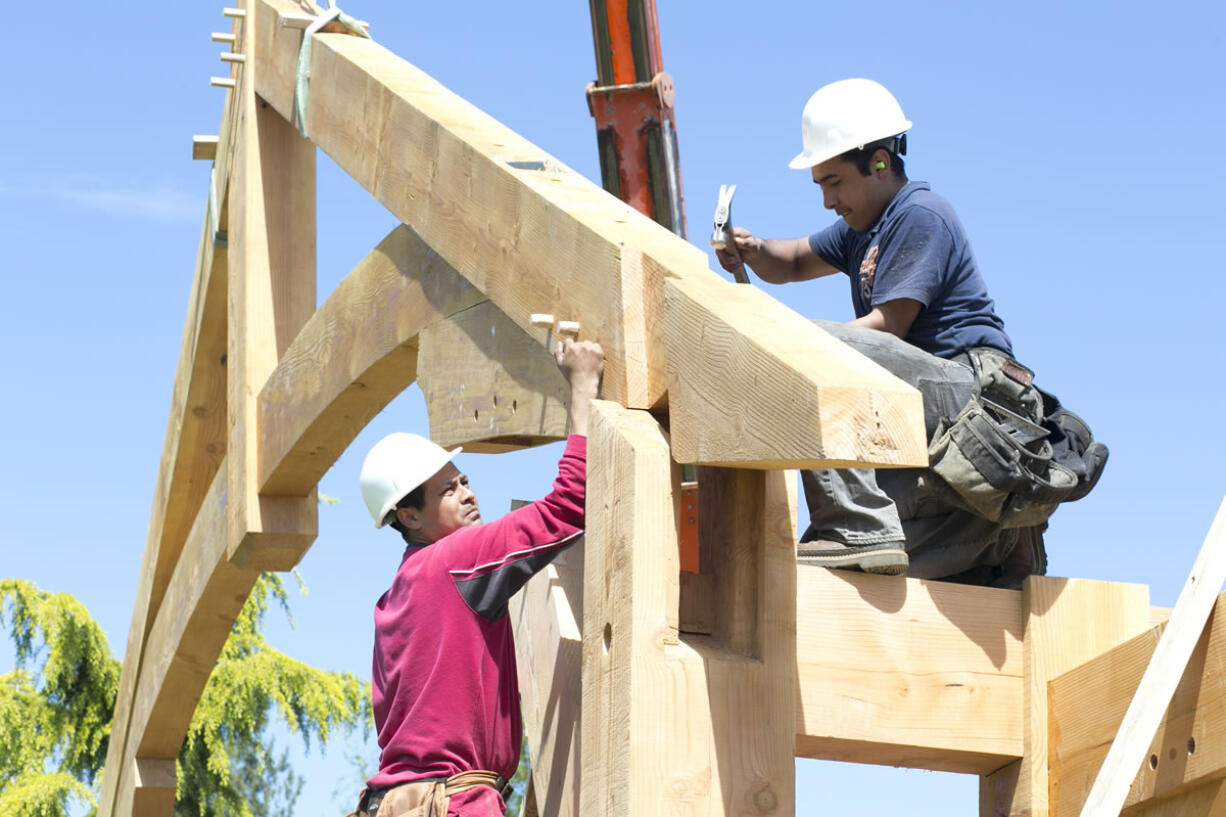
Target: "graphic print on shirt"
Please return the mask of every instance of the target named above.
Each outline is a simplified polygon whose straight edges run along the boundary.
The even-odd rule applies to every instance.
[[[874,244],[868,251],[860,265],[859,273],[860,277],[861,296],[866,307],[870,306],[879,246]]]

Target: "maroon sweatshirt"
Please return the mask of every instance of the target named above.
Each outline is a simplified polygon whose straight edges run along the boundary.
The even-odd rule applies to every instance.
[[[374,715],[381,755],[379,772],[367,782],[371,788],[383,788],[419,779],[446,777],[467,770],[487,770],[511,778],[518,765],[522,728],[512,627],[507,611],[508,599],[564,549],[583,535],[586,437],[571,435],[559,464],[559,473],[550,494],[491,523],[460,529],[428,546],[408,546],[392,585],[376,604],[372,692]],[[489,787],[480,787],[452,798],[452,810],[471,804],[477,813],[502,813],[497,795]]]

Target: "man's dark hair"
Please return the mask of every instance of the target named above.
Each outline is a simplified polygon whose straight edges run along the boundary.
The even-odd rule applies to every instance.
[[[905,137],[891,137],[842,153],[839,157],[854,164],[862,176],[867,176],[872,173],[871,162],[873,154],[878,150],[884,149],[890,154],[890,169],[896,178],[906,180],[905,163],[900,154],[905,152]]]
[[[388,525],[398,532],[407,543],[413,543],[410,537],[409,532],[399,521],[396,514],[396,510],[402,508],[412,508],[418,510],[422,510],[424,506],[424,484],[417,487],[398,501],[393,509],[389,511]]]

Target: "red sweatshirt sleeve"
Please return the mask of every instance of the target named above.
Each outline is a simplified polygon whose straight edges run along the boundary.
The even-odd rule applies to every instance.
[[[572,434],[568,439],[551,492],[544,498],[485,525],[461,529],[436,544],[458,591],[473,611],[491,622],[505,615],[509,599],[537,572],[544,568],[565,548],[575,543],[582,536],[585,516],[586,437]]]

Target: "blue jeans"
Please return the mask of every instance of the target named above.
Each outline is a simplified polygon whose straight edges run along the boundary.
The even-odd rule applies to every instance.
[[[800,472],[811,522],[800,541],[823,539],[853,545],[904,543],[911,561],[908,575],[931,578],[954,575],[994,557],[1003,546],[998,526],[942,502],[939,480],[926,469],[821,469]],[[815,320],[815,324],[922,392],[926,432],[930,440],[942,416],[955,417],[973,395],[975,376],[965,354],[949,360],[936,357],[888,333],[847,324]],[[1015,534],[1007,537],[1009,549]]]

